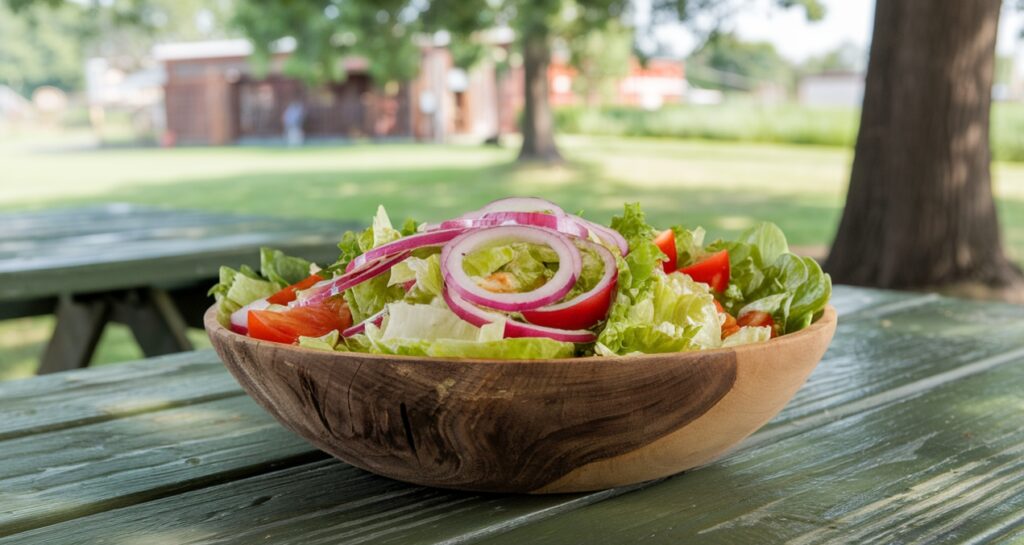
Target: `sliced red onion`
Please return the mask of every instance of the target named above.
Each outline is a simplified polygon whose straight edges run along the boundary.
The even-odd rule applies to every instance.
[[[536,309],[530,311],[531,314],[541,314],[563,310],[585,302],[592,298],[596,297],[603,293],[609,285],[614,284],[617,280],[618,270],[615,258],[607,248],[601,245],[588,241],[578,241],[597,253],[601,257],[604,268],[602,277],[592,289],[578,295],[570,300]]]
[[[533,212],[492,212],[477,218],[463,218],[445,221],[437,225],[437,229],[464,229],[510,225],[524,225],[548,228],[563,233],[583,238],[588,238],[590,231],[581,222],[562,216]]]
[[[392,242],[371,249],[351,261],[346,267],[346,274],[378,259],[403,252],[407,252],[424,247],[441,246],[464,232],[465,228],[445,229],[430,231],[404,237]]]
[[[505,326],[503,334],[504,338],[537,337],[545,337],[564,342],[587,343],[595,341],[597,336],[592,332],[587,330],[566,330],[519,322],[500,314],[487,311],[476,306],[462,298],[452,290],[446,288],[442,292],[443,298],[453,312],[462,319],[475,326],[481,327],[498,319],[505,319]]]
[[[230,315],[230,329],[235,332],[244,335],[248,334],[248,312],[251,310],[262,310],[268,308],[271,304],[265,299],[259,299],[243,306],[238,310],[234,312]]]
[[[409,251],[384,257],[361,268],[329,280],[323,281],[304,291],[312,294],[297,298],[294,306],[305,306],[317,304],[328,298],[342,293],[346,290],[361,283],[371,279],[389,270],[395,265],[408,257]]]
[[[384,309],[359,323],[348,328],[341,332],[341,337],[348,337],[365,332],[366,326],[369,322],[379,327],[387,313],[387,308]]]
[[[625,239],[618,231],[594,222],[589,221],[574,215],[569,214],[568,217],[577,221],[589,229],[593,231],[595,235],[607,244],[611,245],[619,249],[620,255],[624,256],[628,255],[629,251],[628,243]]]
[[[464,214],[459,218],[474,218],[481,217],[487,213],[500,212],[543,212],[547,211],[557,216],[565,216],[566,214],[562,208],[556,204],[548,200],[535,197],[510,197],[493,201],[478,210]]]
[[[538,308],[559,300],[572,289],[582,270],[582,261],[578,248],[564,235],[552,230],[529,226],[513,225],[494,227],[468,231],[443,247],[441,257],[441,271],[446,285],[464,299],[476,304],[503,311],[517,311]],[[546,245],[553,249],[559,257],[559,268],[553,277],[542,286],[529,292],[513,293],[495,293],[478,286],[463,269],[464,256],[483,247],[513,242],[525,242]]]

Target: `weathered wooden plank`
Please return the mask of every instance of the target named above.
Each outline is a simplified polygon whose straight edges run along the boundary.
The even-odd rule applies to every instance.
[[[90,424],[140,413],[187,405],[244,394],[211,349],[193,352],[87,370],[69,372],[28,379],[0,383],[0,440]]]
[[[831,410],[841,405],[877,395],[915,381],[1014,350],[1024,345],[1024,306],[969,301],[933,296],[924,296],[857,311],[841,318],[834,340],[828,352],[808,381],[784,410],[769,426],[783,426],[803,417]]]
[[[71,531],[82,536],[101,536],[121,527],[127,542],[141,542],[166,536],[168,542],[229,542],[236,535],[238,544],[268,537],[277,542],[307,543],[347,541],[410,543],[458,540],[468,536],[484,537],[606,499],[604,495],[534,498],[481,497],[451,492],[429,491],[367,476],[342,464],[326,463],[321,466],[297,468],[289,473],[261,475],[245,481],[196,491],[51,527],[50,531]],[[782,433],[770,428],[747,443],[767,449],[826,425],[843,415],[858,420],[861,414],[895,401],[884,393],[905,388],[900,397],[916,395],[933,387],[945,391],[961,377],[1008,365],[1007,351],[1019,350],[1007,338],[995,337],[1000,353],[978,352],[973,341],[980,329],[991,329],[993,320],[1012,327],[1022,310],[999,306],[982,311],[953,301],[940,300],[898,311],[887,319],[902,324],[900,335],[871,337],[868,344],[859,344],[856,330],[835,339],[841,353],[845,344],[861,347],[860,358],[851,358],[851,364],[860,364],[860,372],[886,378],[871,387],[838,392],[843,403],[806,409],[817,418],[798,418],[787,423]],[[894,349],[906,343],[918,346],[942,342],[946,352],[956,353],[965,347],[970,355],[991,354],[960,366],[938,365],[929,360],[913,361],[906,365],[924,365],[935,374],[921,377],[902,365],[907,354]],[[850,320],[851,327],[871,328],[871,319]],[[187,480],[190,468],[179,466],[179,479]],[[718,471],[717,464],[693,473]],[[364,489],[349,483],[368,479]],[[722,463],[748,455],[742,451]],[[311,523],[321,529],[310,534]],[[813,378],[807,389],[816,388]]]
[[[740,453],[720,462],[633,493],[482,541],[491,545],[529,543],[587,543],[596,545],[639,542],[733,544],[738,543],[974,543],[1021,534],[1024,505],[1024,414],[1019,392],[1024,384],[1024,359],[944,386],[916,397],[844,419],[760,448]]]
[[[1024,430],[1018,425],[1024,413],[1017,394],[1024,383],[1024,359],[1017,359],[958,382],[950,382],[898,403],[892,403],[752,449],[743,450],[721,462],[633,492],[621,490],[586,495],[533,497],[481,495],[420,488],[374,477],[340,463],[328,461],[275,472],[46,527],[10,538],[86,544],[105,538],[120,543],[240,544],[258,541],[301,544],[354,543],[516,543],[618,543],[644,541],[675,543],[693,539],[709,543],[837,542],[907,542],[941,538],[951,542],[1011,532],[1024,503]]]
[[[514,496],[482,495],[411,486],[377,477],[336,461],[329,460],[287,469],[154,501],[114,512],[104,513],[9,537],[8,539],[55,539],[68,544],[90,544],[113,538],[117,543],[164,544],[233,543],[344,543],[403,544],[428,543],[477,531],[483,527],[556,514],[586,502],[609,498],[618,491],[581,496]]]
[[[0,534],[7,535],[48,524],[158,498],[189,489],[232,480],[326,457],[278,425],[247,397],[238,396],[221,400],[123,418],[44,434],[3,441],[4,462],[0,470]]]

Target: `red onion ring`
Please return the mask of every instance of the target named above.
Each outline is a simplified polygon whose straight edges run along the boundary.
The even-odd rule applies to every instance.
[[[629,252],[628,244],[624,237],[619,232],[615,230],[597,223],[589,221],[574,215],[569,214],[568,217],[577,221],[587,228],[592,230],[596,236],[606,243],[618,248],[621,256],[625,257]]]
[[[591,232],[580,222],[563,216],[534,212],[492,212],[477,218],[463,218],[444,221],[437,226],[438,229],[464,229],[513,225],[525,225],[546,228],[567,234],[583,238],[587,238]]]
[[[609,286],[617,282],[618,270],[615,258],[605,246],[588,241],[580,241],[601,256],[604,269],[602,277],[593,288],[569,300],[529,311],[532,314],[545,314],[560,311],[578,305],[602,294]]]
[[[295,299],[295,306],[305,306],[317,304],[328,298],[342,293],[346,290],[361,283],[371,279],[389,270],[395,265],[408,257],[410,252],[405,252],[380,258],[376,261],[359,269],[344,274],[335,278],[323,281],[304,291],[317,290],[311,291],[312,295]]]
[[[230,315],[230,329],[235,332],[244,335],[248,335],[248,312],[251,310],[262,310],[267,308],[271,305],[267,299],[258,299],[243,306],[238,310],[234,312]]]
[[[404,237],[397,240],[371,249],[353,259],[346,267],[346,273],[362,267],[375,260],[402,252],[406,252],[425,247],[443,245],[464,232],[464,228],[446,229],[430,231]]]
[[[488,213],[499,212],[540,212],[549,211],[556,216],[565,216],[566,214],[562,208],[556,204],[548,200],[536,197],[509,197],[496,200],[475,211],[464,214],[459,218],[478,218]]]
[[[507,338],[534,337],[545,337],[564,342],[583,343],[593,342],[598,337],[593,332],[586,330],[566,330],[528,324],[509,319],[501,315],[484,310],[463,299],[446,287],[442,293],[443,298],[453,312],[462,319],[478,328],[500,318],[506,318],[503,336]]]
[[[528,226],[510,225],[467,231],[443,247],[441,257],[441,271],[446,285],[463,298],[473,303],[502,311],[517,311],[538,308],[561,299],[570,290],[577,280],[582,268],[582,260],[577,247],[564,235],[552,230]],[[462,266],[465,256],[483,246],[505,242],[526,242],[547,245],[558,254],[560,263],[558,270],[552,278],[542,286],[529,292],[506,293],[495,293],[478,286],[466,273]]]
[[[379,327],[387,313],[387,307],[384,309],[359,323],[348,328],[341,332],[341,337],[348,337],[365,332],[366,326],[369,322]]]

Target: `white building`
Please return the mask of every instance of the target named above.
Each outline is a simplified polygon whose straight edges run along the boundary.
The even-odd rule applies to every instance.
[[[859,107],[862,103],[864,91],[864,74],[860,72],[846,71],[836,71],[802,77],[798,85],[798,99],[800,104],[810,106],[838,106]]]

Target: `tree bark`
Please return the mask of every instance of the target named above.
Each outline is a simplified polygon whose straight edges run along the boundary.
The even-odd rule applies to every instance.
[[[978,283],[998,287],[1021,281],[1020,271],[1004,256],[991,186],[989,135],[991,95],[1000,0],[877,0],[860,127],[847,200],[838,231],[825,266],[836,282],[890,288],[930,288],[962,283]]]
[[[550,162],[560,161],[561,157],[554,140],[554,128],[553,117],[549,102],[548,78],[547,74],[551,54],[548,31],[538,26],[523,35],[523,58],[525,93],[525,100],[522,124],[522,145],[519,155],[519,160],[538,160]]]

